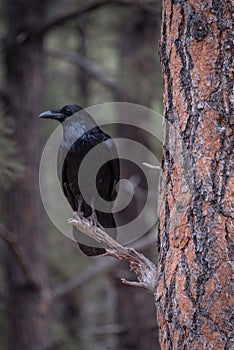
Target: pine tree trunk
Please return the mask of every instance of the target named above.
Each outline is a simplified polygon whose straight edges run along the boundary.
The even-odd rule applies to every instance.
[[[233,163],[233,105],[234,101],[233,82],[233,59],[234,55],[233,38],[233,21],[234,9],[233,2],[227,0],[221,1],[174,1],[164,0],[160,51],[164,82],[164,122],[165,127],[162,168],[159,246],[158,269],[159,279],[156,300],[158,308],[157,314],[159,327],[161,349],[234,349],[234,324],[233,313],[234,307],[233,260],[234,256],[233,235],[233,192],[234,188]]]
[[[10,115],[13,119],[15,132],[13,136],[18,148],[18,153],[24,164],[25,169],[20,179],[7,192],[5,196],[5,222],[8,229],[15,235],[21,246],[33,272],[34,284],[27,279],[19,263],[9,250],[6,254],[6,271],[8,294],[8,303],[7,307],[9,326],[9,349],[39,350],[46,348],[47,342],[48,309],[46,299],[48,287],[45,253],[46,254],[45,232],[43,222],[43,211],[40,197],[38,176],[39,172],[39,163],[41,151],[40,130],[38,114],[42,109],[43,81],[43,71],[42,38],[35,36],[27,39],[28,34],[43,17],[43,1],[24,1],[12,0],[5,2],[7,21],[7,36],[5,40],[5,60],[7,72],[6,77],[6,87],[10,102]]]

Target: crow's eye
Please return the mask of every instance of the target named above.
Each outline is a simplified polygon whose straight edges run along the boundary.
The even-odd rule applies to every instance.
[[[66,107],[65,109],[64,107],[63,114],[65,114],[67,116],[71,116],[72,115],[72,111],[70,107]]]

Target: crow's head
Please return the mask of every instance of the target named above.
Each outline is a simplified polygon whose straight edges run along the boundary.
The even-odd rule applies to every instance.
[[[66,120],[66,119],[70,117],[74,114],[81,111],[82,109],[83,108],[75,104],[72,105],[67,105],[61,108],[62,109],[49,110],[44,112],[39,115],[40,118],[52,119],[57,120],[60,122],[62,122]]]

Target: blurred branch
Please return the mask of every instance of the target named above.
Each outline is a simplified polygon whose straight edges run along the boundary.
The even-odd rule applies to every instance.
[[[89,282],[92,278],[96,276],[97,274],[109,271],[112,268],[117,265],[118,261],[114,259],[110,260],[104,257],[96,263],[87,268],[84,272],[73,277],[64,283],[58,286],[54,290],[51,294],[51,298],[60,298],[65,296],[73,291],[78,288],[82,287],[85,283]],[[157,237],[153,236],[147,236],[147,237],[139,240],[133,244],[133,248],[136,249],[143,250],[151,245],[157,241]]]
[[[115,260],[108,261],[104,258],[97,263],[89,267],[81,274],[79,274],[62,284],[58,286],[54,289],[51,294],[51,298],[60,298],[65,296],[73,291],[73,290],[82,286],[99,273],[107,271],[111,268],[116,264]]]
[[[34,274],[32,269],[32,265],[28,259],[22,247],[17,239],[13,233],[9,231],[1,224],[0,225],[0,235],[2,239],[3,239],[10,249],[16,258],[27,280],[28,284],[35,286],[37,285],[37,283],[34,277]]]
[[[133,248],[125,247],[121,245],[112,238],[104,231],[96,226],[90,225],[90,221],[84,218],[75,217],[77,218],[67,220],[68,222],[79,229],[83,233],[90,237],[96,241],[103,244],[106,248],[106,252],[103,256],[110,256],[114,257],[119,260],[123,261],[127,261],[130,265],[130,270],[134,272],[137,276],[138,282],[128,281],[122,278],[122,282],[125,284],[143,288],[153,293],[155,292],[156,284],[156,266],[142,254],[138,252]]]
[[[59,49],[46,49],[46,53],[52,57],[66,59],[72,63],[77,65],[86,70],[92,78],[96,79],[102,84],[106,87],[111,90],[116,100],[125,98],[124,99],[132,102],[134,101],[133,97],[128,96],[128,94],[117,84],[115,80],[111,77],[97,64],[88,58],[81,55]]]
[[[80,17],[101,7],[106,5],[129,6],[141,9],[150,13],[153,15],[160,11],[154,7],[150,4],[145,3],[135,0],[97,0],[87,4],[87,3],[72,11],[65,14],[59,15],[53,18],[48,19],[46,23],[42,24],[42,26],[36,29],[34,33],[39,34],[44,34],[55,27],[64,24],[66,21],[79,18]]]
[[[92,327],[86,329],[79,335],[82,337],[86,339],[88,338],[86,337],[91,337],[99,335],[115,334],[119,334],[125,332],[126,330],[126,328],[118,324],[109,324],[105,325]]]

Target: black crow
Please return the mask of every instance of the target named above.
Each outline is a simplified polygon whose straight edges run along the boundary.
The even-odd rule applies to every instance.
[[[58,154],[57,163],[58,176],[64,193],[73,210],[78,212],[78,214],[90,219],[93,224],[104,227],[109,234],[116,239],[116,224],[111,210],[117,194],[116,189],[116,185],[119,180],[119,161],[114,143],[111,137],[100,129],[90,115],[79,106],[75,105],[67,105],[58,110],[52,110],[41,113],[39,117],[57,120],[62,123],[63,131],[63,139],[60,145]],[[75,229],[73,233],[81,249],[86,255],[91,256],[99,255],[105,253],[105,248],[98,246],[98,244],[85,236]],[[105,200],[105,205],[109,203],[102,211],[97,205],[100,201],[100,197]],[[82,168],[82,162],[88,154],[92,156]],[[78,173],[82,169],[81,184],[78,180]],[[97,183],[92,183],[92,177],[96,167],[95,181]],[[92,149],[95,153],[92,155]]]

